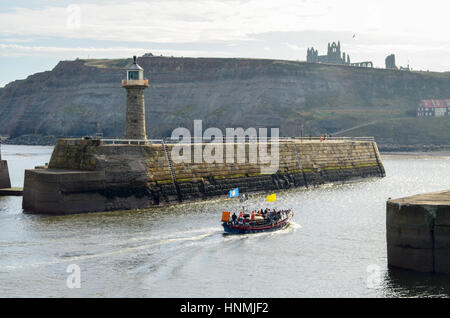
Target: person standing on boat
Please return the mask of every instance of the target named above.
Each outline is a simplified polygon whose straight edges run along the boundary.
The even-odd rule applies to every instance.
[[[237,216],[235,212],[233,212],[232,218],[232,222],[235,223],[236,223],[237,217]]]

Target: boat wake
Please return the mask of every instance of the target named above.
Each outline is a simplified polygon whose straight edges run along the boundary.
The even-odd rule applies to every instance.
[[[107,258],[120,256],[124,254],[151,250],[156,247],[165,246],[172,246],[174,249],[187,247],[186,245],[200,244],[204,246],[218,244],[235,240],[250,239],[257,239],[263,237],[272,237],[291,233],[301,227],[301,226],[291,220],[287,227],[278,231],[247,234],[231,235],[223,232],[222,227],[211,227],[182,231],[174,233],[163,238],[152,235],[147,236],[143,235],[129,238],[120,242],[113,242],[114,246],[121,245],[126,246],[110,251],[97,253],[90,251],[68,251],[56,258],[48,261],[24,264],[0,266],[0,271],[7,271],[38,267],[43,266],[48,266],[66,263],[73,263],[100,258]],[[104,246],[102,243],[97,246]]]
[[[6,271],[44,266],[83,261],[98,258],[113,257],[128,253],[138,252],[151,249],[155,247],[173,244],[183,242],[191,242],[200,241],[219,234],[220,232],[220,228],[208,228],[207,231],[197,230],[193,230],[177,233],[166,238],[147,244],[135,246],[125,247],[108,252],[100,253],[91,253],[87,252],[83,255],[69,256],[67,253],[61,257],[50,261],[27,264],[1,266],[0,271]],[[129,239],[136,241],[152,240],[152,237],[140,237]],[[198,233],[197,235],[185,236],[180,237],[179,234],[188,234],[191,233]]]
[[[269,237],[276,237],[276,236],[289,234],[302,227],[301,226],[300,224],[296,223],[291,220],[290,222],[289,220],[289,225],[282,229],[276,231],[264,232],[256,233],[238,234],[226,233],[222,232],[223,237],[227,240],[253,239]]]

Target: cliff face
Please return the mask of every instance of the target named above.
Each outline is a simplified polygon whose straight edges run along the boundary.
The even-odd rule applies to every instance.
[[[174,128],[181,126],[192,129],[193,119],[203,119],[204,128],[217,127],[223,129],[227,127],[281,127],[281,135],[299,135],[301,125],[305,134],[332,133],[375,120],[391,119],[397,117],[413,117],[419,100],[427,98],[450,98],[450,73],[425,73],[324,65],[290,61],[245,59],[148,57],[138,59],[138,63],[145,69],[145,76],[151,84],[145,92],[147,114],[147,134],[151,137],[168,136]],[[30,134],[64,136],[80,136],[102,131],[105,136],[120,137],[124,135],[126,94],[121,85],[121,79],[125,78],[124,68],[131,63],[131,59],[117,60],[80,60],[60,62],[52,71],[34,74],[26,79],[13,82],[0,90],[0,135],[9,135],[13,137]]]

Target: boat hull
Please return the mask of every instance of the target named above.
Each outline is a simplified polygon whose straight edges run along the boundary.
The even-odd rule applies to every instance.
[[[223,222],[222,224],[226,233],[233,234],[246,234],[255,233],[268,232],[280,230],[286,228],[289,224],[289,222],[293,215],[292,210],[287,217],[277,222],[272,224],[256,225],[251,225],[233,224],[229,222]]]

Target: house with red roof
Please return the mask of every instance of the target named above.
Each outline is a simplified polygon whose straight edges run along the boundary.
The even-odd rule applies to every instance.
[[[432,99],[430,100],[421,100],[417,110],[417,117],[435,117],[450,116],[450,99],[446,99],[436,100]]]

